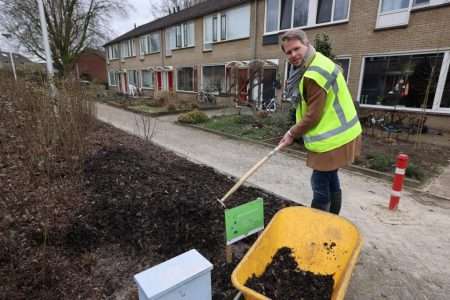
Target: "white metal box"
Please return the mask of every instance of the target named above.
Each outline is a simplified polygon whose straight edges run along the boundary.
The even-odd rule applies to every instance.
[[[167,261],[135,275],[134,278],[138,286],[139,292],[139,300],[212,300],[211,273],[213,265],[200,254],[197,250],[193,249]]]

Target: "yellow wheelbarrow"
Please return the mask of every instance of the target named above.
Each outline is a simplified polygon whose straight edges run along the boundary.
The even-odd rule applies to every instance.
[[[345,294],[355,265],[358,259],[363,240],[356,226],[344,218],[317,210],[303,207],[291,207],[280,210],[273,218],[269,224],[232,273],[232,283],[244,296],[246,300],[267,300],[268,298],[244,286],[245,282],[254,274],[260,276],[279,248],[286,247],[293,249],[296,260],[302,270],[324,275],[333,274],[334,284],[332,296],[332,300],[344,299]]]

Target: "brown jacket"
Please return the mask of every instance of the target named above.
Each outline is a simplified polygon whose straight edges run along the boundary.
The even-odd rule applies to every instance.
[[[361,149],[361,135],[358,138],[336,149],[322,153],[317,153],[308,151],[307,166],[318,171],[332,171],[344,167],[353,163],[356,158],[360,155]],[[302,136],[312,128],[318,124],[322,116],[327,96],[326,91],[320,87],[312,80],[308,78],[304,78],[304,92],[308,105],[308,111],[302,121],[291,128],[292,134],[297,137]]]

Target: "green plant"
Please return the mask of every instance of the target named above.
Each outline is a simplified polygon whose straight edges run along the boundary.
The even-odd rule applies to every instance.
[[[314,45],[315,49],[319,52],[331,59],[335,59],[335,56],[332,52],[332,47],[329,36],[327,34],[323,33],[322,34],[318,34],[315,36]]]
[[[382,172],[387,172],[392,171],[395,162],[393,158],[383,154],[374,154],[371,159],[370,157],[368,160],[368,167],[375,170]]]
[[[194,110],[187,113],[182,114],[178,117],[178,121],[182,123],[194,124],[203,123],[209,120],[208,116],[205,113],[197,110]]]
[[[410,162],[408,167],[406,170],[406,176],[412,178],[419,180],[420,180],[424,179],[425,175],[421,167],[415,164]]]

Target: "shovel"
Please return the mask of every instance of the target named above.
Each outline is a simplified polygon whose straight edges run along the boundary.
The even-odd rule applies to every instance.
[[[263,158],[258,162],[240,178],[240,179],[225,195],[219,200],[218,198],[218,200],[223,207],[226,208],[225,201],[254,173],[270,158],[282,148],[281,145],[279,145]]]

